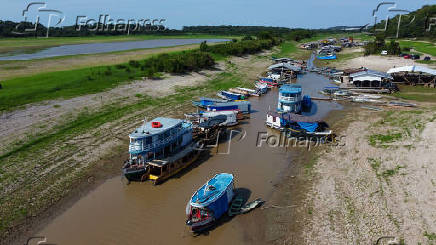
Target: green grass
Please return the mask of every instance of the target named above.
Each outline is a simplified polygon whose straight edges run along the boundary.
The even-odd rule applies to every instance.
[[[296,42],[286,41],[280,45],[279,50],[278,52],[273,54],[272,56],[279,58],[289,57],[289,56],[297,51],[298,51],[298,49],[296,45]]]
[[[436,45],[433,43],[421,42],[415,41],[411,41],[401,40],[399,41],[401,48],[409,47],[407,48],[412,48],[419,52],[432,55],[432,56],[436,56]]]
[[[423,64],[427,64],[431,65],[436,64],[436,60],[427,60],[429,61],[423,60],[416,60],[417,63]]]
[[[408,100],[410,100],[422,102],[436,102],[436,88],[429,88],[421,86],[413,86],[401,85],[403,86],[399,86],[400,92],[394,93],[393,96],[403,99]]]
[[[389,134],[378,134],[370,135],[369,140],[370,145],[373,146],[382,145],[390,143],[392,143],[401,139],[402,138],[402,134],[400,133],[391,133]]]
[[[426,237],[427,237],[428,240],[432,241],[436,240],[436,233],[432,232],[434,233],[428,233],[426,230],[423,235]]]
[[[114,87],[122,83],[130,81],[143,75],[140,70],[129,66],[130,72],[125,69],[118,69],[111,65],[111,73],[107,74],[108,67],[100,67],[88,68],[66,71],[50,72],[27,77],[17,78],[2,82],[3,89],[0,92],[0,111],[8,110],[30,103],[59,98],[70,98],[86,94],[101,92],[106,89]]]

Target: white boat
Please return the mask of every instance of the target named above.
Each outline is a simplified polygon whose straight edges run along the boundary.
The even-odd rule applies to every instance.
[[[260,96],[260,95],[259,91],[253,90],[255,89],[250,89],[241,87],[237,87],[238,90],[244,91],[249,93],[251,97],[252,96]]]
[[[260,91],[258,92],[262,94],[263,94],[267,93],[268,87],[268,85],[264,83],[256,82],[258,83],[255,83],[256,90]]]
[[[238,112],[236,111],[208,111],[203,113],[202,112],[202,116],[208,120],[208,119],[213,118],[219,115],[225,115],[227,118],[227,120],[219,125],[228,127],[233,126],[238,124],[237,117]]]

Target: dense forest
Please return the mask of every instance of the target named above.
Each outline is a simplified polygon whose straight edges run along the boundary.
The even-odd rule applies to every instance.
[[[421,37],[436,38],[436,5],[428,5],[401,17],[399,32],[399,38],[406,38]],[[386,37],[396,37],[398,27],[398,23],[400,16],[398,15],[390,19],[389,19],[386,33],[385,34]],[[384,29],[386,24],[386,20],[382,21],[374,27],[380,29]],[[434,25],[429,32],[428,29],[432,22]],[[416,18],[413,20],[413,16]]]
[[[255,35],[260,32],[268,32],[272,33],[276,36],[280,36],[288,33],[292,30],[290,28],[282,27],[277,27],[255,26],[241,26],[224,25],[220,26],[184,26],[181,32],[192,33],[203,33],[212,34],[235,35]]]
[[[265,35],[270,36],[285,38],[285,39],[298,41],[305,38],[308,38],[314,35],[315,31],[303,29],[293,29],[282,27],[247,26],[186,26],[181,30],[176,30],[166,29],[162,26],[153,26],[142,27],[140,30],[130,31],[130,35],[141,35],[145,34],[152,35],[181,35],[189,33],[202,34],[225,35],[229,35],[244,36],[248,39],[253,36]],[[78,32],[75,26],[69,26],[50,28],[50,37],[76,37],[102,35],[106,36],[119,35],[125,35],[127,31],[125,25],[122,29],[118,26],[108,25],[105,31],[93,31],[83,25]],[[29,22],[24,22],[20,23],[9,21],[0,21],[0,37],[38,37],[45,36],[47,32],[47,28],[40,24],[38,24],[35,32],[31,32],[24,34],[17,34],[13,32],[20,32],[24,33],[24,29],[33,29],[34,25]],[[132,30],[136,27],[131,26],[130,30]],[[266,39],[265,37],[260,39]]]

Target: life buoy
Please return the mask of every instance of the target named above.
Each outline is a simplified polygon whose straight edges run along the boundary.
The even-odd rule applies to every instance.
[[[162,126],[163,125],[159,122],[152,122],[151,125],[152,123],[152,128],[161,128]]]

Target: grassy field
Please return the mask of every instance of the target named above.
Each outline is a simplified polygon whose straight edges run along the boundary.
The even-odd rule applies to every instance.
[[[281,44],[278,51],[273,54],[272,56],[279,58],[288,57],[293,53],[296,53],[294,52],[298,51],[297,44],[296,42],[290,41],[286,41]]]
[[[214,35],[192,34],[186,34],[182,35],[142,35],[120,36],[101,36],[79,37],[62,37],[40,38],[4,38],[0,40],[0,54],[10,52],[14,52],[18,51],[23,52],[33,52],[39,49],[62,45],[73,44],[95,43],[112,42],[133,41],[157,39],[187,39],[191,38],[196,39],[202,39],[225,38],[225,39],[240,38],[234,36]]]
[[[422,102],[436,102],[436,88],[428,88],[420,86],[409,86],[401,85],[399,86],[400,92],[395,93],[392,95],[398,98],[409,100],[412,100]]]
[[[146,59],[142,58],[136,60],[130,60],[129,63],[124,63],[115,65],[90,67],[79,69],[74,69],[63,71],[48,72],[29,76],[15,78],[2,82],[3,89],[0,94],[0,111],[9,111],[21,106],[31,103],[61,98],[65,99],[100,92],[106,89],[110,89],[127,82],[151,76],[157,72],[174,72],[177,70],[161,70],[165,67],[171,67],[177,57],[173,57],[164,61],[161,58],[160,65],[156,63],[156,70],[150,71],[145,65]],[[184,60],[186,67],[194,66],[194,68],[199,65],[188,58]],[[213,55],[218,59],[224,59],[223,55]],[[179,64],[183,60],[179,59],[178,67],[185,67],[185,64]],[[251,41],[240,44],[243,46],[249,45]],[[176,54],[181,52],[171,52],[167,54]],[[183,53],[184,56],[193,53]],[[162,58],[167,56],[157,56]],[[246,47],[248,51],[251,48]],[[181,72],[180,68],[177,72]],[[135,63],[130,64],[131,61]]]
[[[436,56],[436,46],[434,43],[424,42],[415,41],[399,40],[401,48],[406,48],[404,47],[412,48],[419,52],[432,55],[432,56]]]

